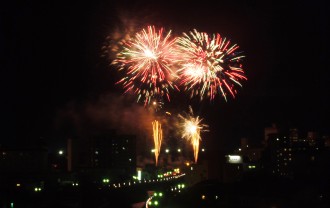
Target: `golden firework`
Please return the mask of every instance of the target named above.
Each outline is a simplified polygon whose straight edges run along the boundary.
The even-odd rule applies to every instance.
[[[162,138],[162,130],[161,123],[159,121],[155,120],[152,122],[153,132],[153,136],[155,148],[154,151],[155,157],[155,161],[157,167],[158,164],[158,158],[160,153]]]

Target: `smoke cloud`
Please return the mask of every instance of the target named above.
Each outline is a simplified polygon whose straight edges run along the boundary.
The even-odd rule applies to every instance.
[[[134,134],[138,136],[148,135],[152,135],[152,127],[151,123],[155,118],[154,113],[148,110],[142,105],[130,100],[124,96],[120,96],[113,94],[108,94],[106,95],[100,96],[98,100],[83,103],[75,102],[71,102],[63,109],[58,112],[55,123],[57,129],[67,134],[72,134],[78,136],[104,132],[111,130],[115,130],[118,134]]]

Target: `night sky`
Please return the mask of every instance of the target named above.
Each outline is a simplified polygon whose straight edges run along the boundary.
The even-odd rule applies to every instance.
[[[244,88],[237,87],[238,94],[235,99],[229,98],[227,102],[222,99],[197,101],[188,99],[186,95],[173,93],[171,102],[164,105],[165,110],[179,112],[188,110],[188,105],[192,105],[196,114],[203,118],[205,123],[209,124],[210,131],[202,135],[203,139],[211,144],[231,148],[238,144],[239,138],[246,137],[257,143],[262,139],[264,128],[274,123],[284,127],[296,127],[303,131],[315,130],[329,134],[330,126],[329,48],[329,3],[325,0],[305,0],[282,4],[277,1],[240,0],[228,1],[202,1],[198,3],[191,1],[166,1],[162,3],[155,1],[116,1],[96,0],[94,1],[54,1],[14,3],[2,3],[0,25],[1,76],[1,134],[0,143],[28,142],[33,138],[46,137],[55,141],[71,135],[78,135],[87,129],[94,131],[102,127],[135,129],[131,126],[123,127],[130,116],[140,115],[134,118],[143,118],[143,112],[136,103],[132,108],[128,100],[122,96],[123,90],[114,84],[119,78],[117,71],[109,66],[109,59],[102,57],[102,47],[106,42],[106,37],[133,29],[137,30],[151,24],[171,29],[177,35],[195,28],[209,33],[219,33],[238,44],[246,57],[243,64],[248,80],[242,83]],[[121,111],[119,106],[124,108],[126,118],[121,120],[117,116],[111,117],[113,113]]]

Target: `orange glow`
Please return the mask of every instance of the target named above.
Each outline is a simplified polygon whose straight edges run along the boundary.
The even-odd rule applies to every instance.
[[[154,150],[155,157],[155,161],[157,167],[158,164],[158,159],[161,147],[162,137],[162,132],[161,123],[156,120],[152,122],[153,130],[153,136],[155,148]]]

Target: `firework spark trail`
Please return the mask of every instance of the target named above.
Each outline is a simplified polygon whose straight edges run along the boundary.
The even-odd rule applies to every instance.
[[[176,62],[178,54],[176,47],[176,42],[177,38],[172,38],[170,30],[166,35],[164,28],[157,29],[153,26],[148,26],[147,28],[135,34],[135,36],[123,42],[123,49],[117,54],[117,58],[111,64],[118,66],[119,71],[125,70],[125,76],[115,84],[122,84],[126,94],[129,90],[133,92],[138,96],[137,101],[143,100],[144,105],[148,105],[154,96],[159,96],[166,97],[170,102],[170,90],[174,89],[179,90],[174,81],[172,81],[178,78],[172,68]]]
[[[159,112],[160,112],[164,105],[164,102],[162,97],[158,96],[154,96],[151,100],[150,102],[149,109],[150,110],[154,112],[154,113]]]
[[[192,108],[189,105],[189,113],[185,116],[179,114],[179,118],[183,119],[182,120],[182,138],[184,138],[192,144],[194,155],[194,160],[196,164],[198,159],[199,147],[201,138],[200,133],[203,131],[208,131],[206,128],[209,126],[201,123],[203,119],[201,119],[198,117],[200,116],[194,117]]]
[[[153,136],[155,148],[154,151],[155,157],[155,161],[157,167],[158,164],[158,159],[160,152],[162,140],[162,130],[161,123],[159,121],[155,120],[152,122],[153,132]]]
[[[178,49],[182,55],[180,57],[180,69],[178,70],[178,74],[181,79],[180,84],[186,90],[191,92],[191,97],[199,95],[201,100],[202,98],[209,97],[211,101],[218,94],[222,95],[227,102],[227,91],[235,98],[236,91],[233,86],[237,85],[242,86],[240,82],[242,80],[247,80],[243,70],[241,62],[244,57],[241,52],[237,52],[238,46],[235,44],[230,46],[230,41],[222,37],[218,33],[211,36],[204,32],[198,32],[196,29],[188,33],[183,33],[183,36],[178,38]]]

